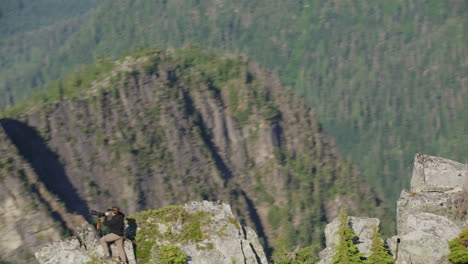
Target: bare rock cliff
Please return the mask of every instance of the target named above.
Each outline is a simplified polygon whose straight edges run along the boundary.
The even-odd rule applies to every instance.
[[[82,222],[84,218],[68,214],[63,206],[54,195],[49,192],[30,165],[18,153],[16,148],[10,141],[4,130],[0,127],[0,229],[0,260],[14,260],[23,263],[27,263],[34,262],[33,252],[46,243],[58,240],[64,235],[68,234],[71,227]]]
[[[456,237],[464,228],[468,228],[468,184],[468,165],[441,158],[420,154],[415,155],[413,175],[411,182],[411,191],[403,190],[397,204],[397,227],[398,235],[392,239],[393,243],[391,246],[399,264],[449,264],[447,257],[449,253],[448,242]]]
[[[448,242],[457,237],[462,230],[468,227],[468,165],[437,157],[420,154],[415,155],[414,168],[411,183],[411,191],[403,190],[397,204],[397,235],[386,241],[397,264],[449,264],[447,257],[449,253]],[[366,257],[370,255],[371,231],[374,224],[378,226],[380,221],[374,218],[368,218],[348,217],[349,224],[359,238],[357,243],[359,249]],[[337,218],[327,225],[325,230],[326,240],[326,247],[320,254],[321,259],[320,264],[333,264],[333,255],[337,252],[334,248],[339,240],[337,235],[339,219]]]

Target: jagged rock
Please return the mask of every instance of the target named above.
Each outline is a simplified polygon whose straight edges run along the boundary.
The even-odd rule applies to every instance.
[[[266,264],[267,262],[263,249],[255,232],[250,228],[241,226],[234,216],[229,205],[225,203],[203,202],[190,202],[184,206],[174,206],[160,209],[141,212],[133,216],[138,226],[137,231],[138,243],[143,241],[153,245],[151,249],[141,252],[140,256],[150,256],[152,263],[159,263],[160,255],[159,249],[165,246],[177,247],[187,255],[189,264],[221,264],[225,263]]]
[[[411,192],[403,190],[397,204],[397,223],[398,235],[389,240],[390,247],[397,258],[397,264],[444,264],[449,263],[446,256],[450,253],[447,242],[458,236],[461,230],[468,227],[467,207],[468,193],[465,185],[468,178],[468,167],[463,164],[441,158],[418,154],[415,158],[415,165],[411,182]]]
[[[438,191],[442,192],[457,189],[462,189],[464,184],[468,184],[468,165],[438,157],[430,156],[422,154],[416,154],[415,156],[413,172],[411,183],[411,192],[431,192]]]
[[[243,227],[236,221],[229,205],[225,203],[216,203],[204,201],[202,202],[193,202],[185,205],[184,208],[189,212],[206,212],[212,215],[211,220],[208,226],[202,228],[206,230],[222,230],[222,232],[208,236],[208,238],[198,243],[191,243],[180,246],[183,251],[186,252],[190,259],[189,263],[194,264],[220,264],[224,263],[229,264],[234,263],[257,264],[267,264],[266,256],[255,232],[250,227]],[[202,245],[209,245],[210,249],[200,250]]]
[[[62,241],[55,242],[52,244],[43,248],[39,251],[35,253],[36,259],[42,264],[51,264],[68,263],[72,264],[85,263],[91,260],[91,258],[87,252],[82,246],[78,238],[73,237]]]
[[[98,237],[93,227],[87,223],[86,223],[76,229],[76,236],[71,237],[64,240],[55,242],[43,248],[34,254],[40,264],[83,264],[99,257],[103,255],[103,251],[98,241]],[[124,247],[128,260],[128,264],[136,264],[136,260],[134,254],[133,243],[129,240],[125,240]],[[112,256],[119,256],[115,244],[111,244]]]
[[[347,219],[350,226],[353,230],[358,238],[357,244],[359,251],[365,254],[365,256],[369,256],[372,238],[372,227],[376,224],[378,228],[380,224],[380,220],[376,218],[360,217],[354,217],[350,216]],[[332,264],[333,255],[337,252],[334,248],[339,242],[339,238],[338,231],[340,223],[339,218],[335,218],[332,222],[327,225],[325,229],[326,244],[326,248],[320,252],[320,260],[319,264]]]
[[[191,241],[178,240],[176,244],[173,240],[164,239],[164,234],[169,232],[171,237],[182,233],[186,225],[176,216],[167,223],[151,216],[137,226],[132,217],[128,217],[129,225],[126,229],[126,237],[134,237],[140,232],[146,232],[148,227],[156,228],[158,232],[152,232],[162,236],[149,238],[155,244],[151,250],[152,263],[158,263],[157,247],[171,245],[179,248],[189,256],[188,263],[193,264],[220,264],[224,263],[267,264],[266,256],[255,232],[250,227],[242,227],[235,219],[229,204],[204,201],[188,203],[182,208],[189,214],[194,214],[198,212],[205,212],[204,224],[199,227],[202,234],[202,239],[195,242]],[[86,223],[77,229],[77,235],[62,241],[55,242],[43,248],[34,255],[41,264],[82,264],[104,255],[93,227]],[[135,264],[136,260],[133,251],[133,246],[131,240],[126,240],[124,247],[130,264]],[[118,256],[116,248],[112,243],[111,248],[113,256]]]

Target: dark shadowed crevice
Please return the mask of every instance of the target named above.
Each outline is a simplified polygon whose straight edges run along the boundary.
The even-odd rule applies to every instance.
[[[249,217],[252,221],[254,223],[256,232],[257,232],[258,236],[264,238],[264,250],[267,257],[268,259],[271,255],[271,249],[268,243],[268,238],[266,234],[265,233],[260,217],[257,212],[256,208],[253,202],[243,190],[241,190],[241,196],[245,199],[247,206]]]
[[[250,241],[248,236],[247,235],[247,231],[245,227],[243,226],[241,227],[244,239],[248,241],[249,242],[249,246],[252,251],[253,252],[256,259],[257,263],[262,263],[261,258],[259,257],[257,252],[254,247]]]
[[[1,119],[0,123],[9,138],[18,150],[20,155],[29,163],[45,186],[48,190],[59,198],[64,204],[69,213],[76,213],[81,215],[87,217],[89,209],[85,200],[81,199],[77,191],[67,176],[64,168],[59,159],[58,155],[51,150],[47,145],[46,141],[40,136],[36,129],[26,124],[14,119]]]
[[[190,96],[187,91],[183,91],[184,100],[185,102],[186,114],[194,116],[195,121],[194,124],[200,128],[201,136],[203,142],[208,149],[213,160],[214,160],[215,164],[218,169],[222,174],[225,181],[232,178],[232,172],[218,152],[218,149],[212,140],[212,136],[208,133],[209,129],[205,124],[201,115],[194,106],[194,104]],[[226,186],[226,181],[225,182],[225,188]]]

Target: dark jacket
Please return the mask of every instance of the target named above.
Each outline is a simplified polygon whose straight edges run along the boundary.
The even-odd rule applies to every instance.
[[[104,225],[110,228],[109,229],[110,233],[113,233],[119,236],[123,236],[124,234],[124,221],[125,215],[122,213],[120,212],[116,215],[114,217],[113,215],[109,221],[107,216],[104,220],[103,222],[103,226]]]

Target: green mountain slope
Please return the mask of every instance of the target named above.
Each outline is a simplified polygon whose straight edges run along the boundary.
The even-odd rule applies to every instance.
[[[308,245],[312,243],[323,243],[323,227],[344,208],[354,215],[373,215],[385,220],[390,230],[392,217],[379,196],[374,193],[360,174],[358,169],[340,155],[331,139],[324,135],[312,109],[293,93],[291,89],[281,85],[279,79],[255,63],[237,55],[218,55],[196,49],[184,49],[174,53],[164,53],[157,51],[142,52],[115,62],[101,61],[56,83],[43,102],[0,119],[0,124],[11,144],[18,150],[14,153],[0,153],[0,169],[4,166],[13,171],[19,169],[9,162],[9,155],[14,155],[28,163],[47,190],[57,197],[69,212],[88,217],[88,209],[108,208],[112,204],[117,204],[127,213],[195,200],[224,200],[233,205],[235,213],[256,230],[264,240],[266,248],[274,247],[277,236],[283,236],[290,245]],[[0,180],[10,177],[6,169]]]
[[[53,0],[36,0],[32,1],[22,0],[3,0],[0,9],[0,35],[2,38],[13,35],[32,31],[42,27],[48,26],[68,20],[72,17],[81,15],[90,9],[95,7],[102,3],[102,0],[85,0],[75,1]]]
[[[79,64],[91,61],[100,56],[114,56],[135,46],[156,44],[166,48],[176,48],[188,43],[196,43],[221,49],[244,52],[278,74],[283,82],[291,85],[314,107],[327,132],[335,137],[339,148],[362,168],[367,179],[394,202],[402,187],[407,187],[409,179],[410,159],[415,152],[423,152],[459,160],[468,158],[468,121],[466,77],[468,73],[466,27],[468,23],[468,2],[461,0],[428,0],[424,1],[392,0],[365,2],[356,0],[342,1],[311,0],[307,1],[180,1],[129,1],[105,1],[98,11],[56,49],[46,52],[38,47],[42,64],[32,63],[30,69],[24,71],[24,80],[31,82],[31,76],[36,76],[30,87],[40,87],[46,81],[60,76],[76,68]]]
[[[61,75],[53,75],[60,67],[53,69],[48,65],[52,54],[56,52],[59,47],[63,46],[65,41],[90,17],[96,7],[104,1],[98,0],[67,1],[59,0],[37,0],[33,1],[15,0],[4,0],[0,6],[0,81],[0,107],[11,105],[16,101],[20,101],[30,97],[33,92],[44,87],[46,83],[52,79],[56,79]]]

